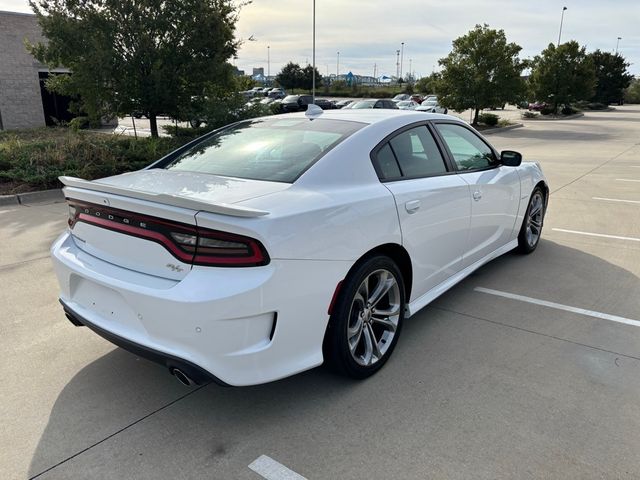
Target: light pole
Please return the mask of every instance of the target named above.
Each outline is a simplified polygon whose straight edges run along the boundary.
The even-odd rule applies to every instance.
[[[340,53],[338,50],[337,55],[337,62],[336,77],[340,77],[339,76],[339,72],[340,60]],[[339,78],[335,78],[337,79]]]
[[[622,38],[623,37],[617,37],[616,49],[615,52],[617,56],[618,52],[619,43]]]
[[[267,79],[267,83],[271,82],[270,81],[270,47],[268,44],[267,48],[268,58],[268,64]]]
[[[559,32],[557,47],[558,46],[560,45],[561,37],[563,22],[564,13],[567,9],[566,5],[565,7],[564,5],[561,16],[561,20]]]
[[[315,70],[316,46],[315,47],[316,39],[316,23],[315,19],[316,13],[316,2],[317,1],[313,0],[313,48],[312,59],[313,63],[312,70],[312,103],[315,104],[315,91],[316,87],[315,74],[316,68]]]
[[[409,70],[409,76],[411,77],[411,81],[413,81],[412,63],[412,59],[410,57],[409,62],[410,67]]]
[[[401,47],[400,66],[400,78],[402,78],[403,70],[403,60],[404,42],[401,42]]]
[[[399,63],[400,50],[396,50],[396,81],[400,80],[399,79],[399,77],[400,61]]]

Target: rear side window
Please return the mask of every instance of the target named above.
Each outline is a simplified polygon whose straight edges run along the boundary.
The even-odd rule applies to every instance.
[[[429,176],[446,173],[446,167],[442,156],[433,137],[425,126],[420,126],[403,132],[391,139],[389,143],[399,164],[403,177],[420,177]]]
[[[276,117],[268,119],[259,119],[242,122],[227,128],[207,138],[180,154],[163,168],[172,170],[198,172],[223,176],[291,183],[324,154],[364,125],[358,122],[322,119],[280,119]]]
[[[386,180],[398,179],[402,176],[395,156],[388,143],[386,143],[378,152],[376,158],[379,175]]]
[[[496,163],[492,149],[475,134],[463,126],[451,124],[437,124],[436,127],[449,149],[459,171],[463,171],[483,169],[494,166]]]

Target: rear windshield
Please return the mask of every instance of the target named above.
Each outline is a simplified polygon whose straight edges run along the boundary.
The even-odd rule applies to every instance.
[[[177,156],[165,169],[187,171],[251,179],[292,183],[321,156],[356,131],[366,125],[358,122],[338,120],[297,118],[274,118],[249,120],[229,127],[211,136]]]
[[[365,101],[359,101],[352,105],[351,108],[356,109],[364,109],[373,108],[373,106],[376,102],[376,100],[369,100]]]

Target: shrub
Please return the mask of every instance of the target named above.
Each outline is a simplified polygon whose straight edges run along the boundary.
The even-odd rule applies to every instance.
[[[499,119],[498,115],[493,114],[489,113],[481,113],[478,118],[479,122],[488,126],[496,126],[498,123]]]
[[[605,104],[596,102],[591,102],[586,105],[586,108],[590,110],[603,110],[609,107]]]
[[[564,115],[572,115],[577,113],[577,110],[573,108],[569,105],[566,105],[562,108],[561,113]]]
[[[268,105],[270,113],[275,115],[276,114],[284,113],[283,112],[282,102],[273,102]]]
[[[0,193],[18,193],[23,191],[60,187],[58,176],[65,175],[93,179],[117,174],[142,168],[185,143],[190,138],[141,138],[90,132],[78,132],[63,128],[44,128],[33,130],[0,132]]]
[[[554,113],[554,111],[553,107],[549,106],[544,106],[540,111],[541,115],[550,115]]]
[[[84,116],[80,116],[72,119],[69,123],[69,128],[75,131],[77,131],[81,129],[85,129],[89,128],[90,124],[90,122],[89,117]]]
[[[522,117],[530,119],[538,117],[539,115],[538,113],[530,111],[526,111],[522,112]]]

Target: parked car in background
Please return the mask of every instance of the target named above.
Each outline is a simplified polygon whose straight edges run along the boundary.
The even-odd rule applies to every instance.
[[[315,104],[324,110],[328,110],[336,108],[335,107],[333,103],[327,99],[321,98],[316,98],[315,100]]]
[[[387,99],[367,99],[365,100],[355,101],[343,109],[399,109],[395,101]]]
[[[313,104],[313,97],[310,95],[287,95],[282,101],[282,108],[283,112],[293,112],[306,111],[309,104]]]
[[[496,150],[471,127],[455,117],[394,110],[321,111],[310,114],[293,114],[246,120],[212,132],[141,170],[91,181],[60,176],[68,206],[68,226],[50,248],[60,292],[59,300],[69,321],[77,327],[85,326],[117,345],[161,364],[185,386],[213,381],[234,386],[252,385],[277,380],[325,364],[348,376],[361,380],[376,373],[391,356],[406,320],[490,260],[516,249],[525,254],[533,252],[539,244],[550,189],[538,163],[522,161],[521,153]],[[535,267],[512,257],[514,275],[527,276]],[[105,365],[115,368],[120,362],[104,357]],[[90,375],[73,381],[88,383]],[[331,390],[349,387],[342,382]],[[79,336],[70,343],[86,340]]]
[[[420,111],[432,113],[437,113],[448,114],[448,109],[443,107],[439,105],[437,98],[434,97],[427,100],[424,100],[421,105],[416,108],[415,111]]]
[[[413,110],[420,105],[420,104],[412,100],[406,100],[404,101],[400,101],[396,102],[397,107],[402,110]]]
[[[353,100],[347,99],[345,100],[336,101],[335,105],[337,109],[341,109],[353,103]]]
[[[433,94],[428,94],[430,95],[423,95],[423,102],[426,101],[436,99],[437,101],[437,96]]]
[[[410,99],[418,104],[421,104],[424,99],[424,98],[422,95],[418,94],[412,94],[410,98]]]
[[[263,88],[261,87],[253,87],[253,88],[247,91],[247,93],[251,96],[263,95],[262,94],[262,92]]]
[[[529,103],[528,108],[528,110],[535,111],[539,111],[545,108],[547,108],[550,106],[546,102],[542,102],[536,101],[537,102]]]
[[[281,99],[286,97],[286,93],[284,89],[282,88],[277,87],[269,90],[268,95],[268,97],[276,99]]]
[[[407,94],[398,94],[391,99],[394,101],[403,101],[411,99],[411,95]]]

